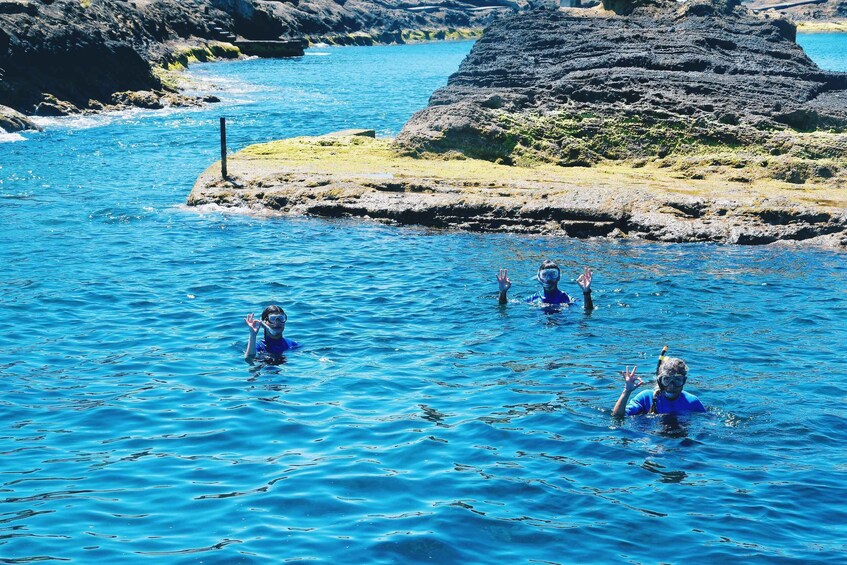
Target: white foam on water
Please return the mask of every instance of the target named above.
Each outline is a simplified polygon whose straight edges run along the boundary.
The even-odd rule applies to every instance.
[[[167,106],[161,109],[130,108],[93,114],[76,115],[53,117],[32,117],[32,121],[43,128],[62,128],[78,130],[82,130],[109,125],[114,123],[129,122],[136,122],[142,119],[172,115],[201,110],[203,107],[183,107]]]
[[[240,79],[226,76],[222,74],[215,74],[216,69],[225,72],[220,63],[208,63],[201,65],[193,66],[185,72],[184,77],[187,81],[183,93],[192,95],[217,93],[240,94],[263,92],[268,91],[267,87]]]
[[[26,137],[17,132],[13,133],[8,133],[1,129],[0,130],[0,143],[9,143],[14,142],[25,141]]]

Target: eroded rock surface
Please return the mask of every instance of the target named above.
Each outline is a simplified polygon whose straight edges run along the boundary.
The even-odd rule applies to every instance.
[[[186,203],[194,207],[210,206],[254,214],[284,214],[366,218],[395,224],[531,234],[557,234],[575,237],[635,238],[667,242],[714,242],[740,244],[812,244],[845,250],[847,245],[847,198],[838,188],[821,188],[810,195],[774,181],[752,183],[682,180],[657,169],[594,168],[536,168],[510,167],[472,159],[444,160],[417,159],[395,154],[388,140],[334,136],[298,138],[249,147],[229,158],[227,179],[221,178],[219,164],[211,167],[199,177]]]
[[[795,25],[784,19],[755,15],[731,1],[695,0],[681,4],[671,1],[635,2],[609,0],[606,5],[617,10],[540,10],[507,17],[491,25],[446,86],[433,93],[427,108],[412,116],[397,140],[413,153],[458,151],[470,156],[509,163],[530,164],[540,161],[568,165],[588,165],[608,160],[745,152],[777,160],[788,151],[799,169],[823,162],[828,168],[819,176],[797,173],[800,180],[838,178],[844,175],[847,139],[847,74],[820,70],[795,42]],[[802,134],[826,131],[827,136]]]
[[[764,11],[770,9],[785,15],[794,21],[830,21],[847,19],[847,0],[829,0],[813,3],[800,0],[755,0],[747,5],[752,9]]]

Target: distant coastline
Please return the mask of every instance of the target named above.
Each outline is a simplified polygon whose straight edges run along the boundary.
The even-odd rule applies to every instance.
[[[797,21],[796,24],[798,33],[806,34],[821,33],[847,33],[847,19],[843,20],[817,21]]]
[[[103,0],[95,4],[68,0],[39,3],[9,3],[0,16],[0,36],[11,38],[0,52],[0,126],[9,132],[37,127],[23,116],[54,116],[95,113],[130,107],[153,108],[200,105],[217,101],[213,97],[200,99],[182,94],[185,85],[178,72],[193,62],[237,58],[245,54],[237,45],[245,38],[263,42],[270,38],[336,45],[371,45],[480,38],[484,27],[503,15],[532,8],[525,0],[495,0],[482,7],[474,0],[455,1],[438,8],[428,5],[418,6],[398,1],[378,2],[377,16],[364,17],[364,12],[332,3],[333,10],[321,11],[329,0],[304,0],[299,10],[294,4],[282,3],[270,9],[268,4],[245,0],[203,2],[199,11],[174,0],[163,0],[152,9],[146,3],[130,4],[116,0]],[[847,32],[847,19],[830,19],[840,8],[810,14],[788,11],[788,16],[797,20],[799,33]],[[131,29],[120,23],[130,18],[139,24]],[[316,7],[314,14],[301,8]],[[65,45],[69,48],[53,49],[57,45]]]

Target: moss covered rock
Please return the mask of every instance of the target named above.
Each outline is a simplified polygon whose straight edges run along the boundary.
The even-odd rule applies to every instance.
[[[506,18],[490,26],[446,86],[433,94],[428,107],[411,118],[397,140],[408,153],[459,151],[469,156],[514,164],[554,163],[565,166],[592,165],[606,160],[671,159],[736,152],[752,155],[782,154],[796,174],[773,169],[773,177],[804,182],[840,178],[847,163],[847,74],[820,70],[795,42],[795,27],[785,20],[755,15],[730,0],[696,0],[682,4],[664,0],[629,2],[620,1],[608,10],[541,10]],[[802,161],[820,158],[831,159],[835,166],[807,167]]]

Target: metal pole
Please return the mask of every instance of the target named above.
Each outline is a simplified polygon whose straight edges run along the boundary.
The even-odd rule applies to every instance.
[[[225,179],[227,178],[226,144],[226,117],[220,117],[220,136],[221,158],[221,170],[222,178]]]

